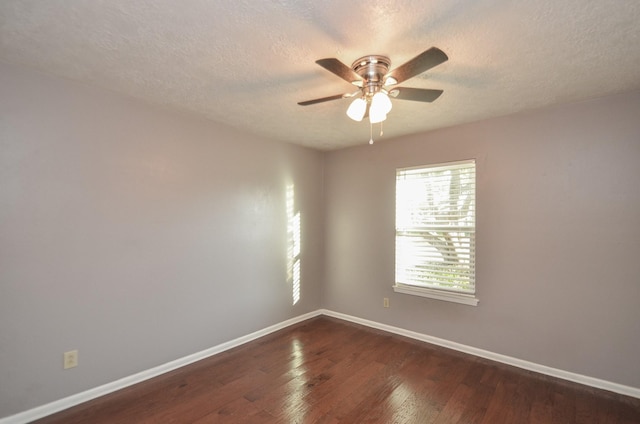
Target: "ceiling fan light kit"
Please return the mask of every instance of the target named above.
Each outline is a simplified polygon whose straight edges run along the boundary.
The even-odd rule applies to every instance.
[[[354,93],[341,94],[297,103],[303,106],[344,98],[357,97],[351,103],[346,112],[349,118],[359,122],[368,116],[371,124],[384,122],[392,108],[392,103],[389,96],[402,100],[408,100],[424,102],[432,102],[442,94],[442,90],[401,87],[389,88],[430,69],[448,60],[447,55],[436,47],[432,47],[400,66],[389,72],[391,61],[387,56],[373,55],[364,56],[358,59],[349,67],[335,58],[319,59],[316,63],[346,81],[360,89]]]

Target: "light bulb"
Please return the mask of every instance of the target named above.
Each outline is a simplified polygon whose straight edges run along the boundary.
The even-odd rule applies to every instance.
[[[363,98],[356,98],[351,104],[348,109],[346,113],[350,118],[356,121],[361,121],[364,116],[366,111],[367,103]]]

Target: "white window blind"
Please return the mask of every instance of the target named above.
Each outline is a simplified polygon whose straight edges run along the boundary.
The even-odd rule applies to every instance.
[[[396,179],[396,286],[403,286],[471,295],[475,292],[475,162],[471,160],[425,167],[398,169]]]

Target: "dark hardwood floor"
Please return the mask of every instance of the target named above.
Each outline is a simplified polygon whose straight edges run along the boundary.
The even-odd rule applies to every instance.
[[[317,317],[191,365],[37,421],[41,423],[306,423],[550,423],[640,423],[640,400],[575,384],[327,317]]]

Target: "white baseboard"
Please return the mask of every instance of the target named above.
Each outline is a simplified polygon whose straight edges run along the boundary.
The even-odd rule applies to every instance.
[[[103,385],[17,414],[0,419],[0,424],[24,424],[45,417],[96,398],[144,381],[198,361],[246,343],[305,320],[320,315],[322,311],[318,310],[279,323],[255,332],[190,355]]]
[[[632,387],[604,380],[562,370],[504,355],[480,349],[458,343],[384,324],[336,312],[328,310],[320,310],[321,314],[329,316],[400,335],[469,354],[542,374],[585,385],[636,398],[640,398],[640,388]]]
[[[491,360],[546,375],[636,398],[640,398],[640,388],[631,387],[546,366],[484,350],[400,328],[324,309],[320,309],[282,322],[230,341],[115,381],[14,415],[0,419],[0,424],[24,424],[44,417],[152,378],[246,343],[305,320],[321,315],[325,315],[418,340]]]

